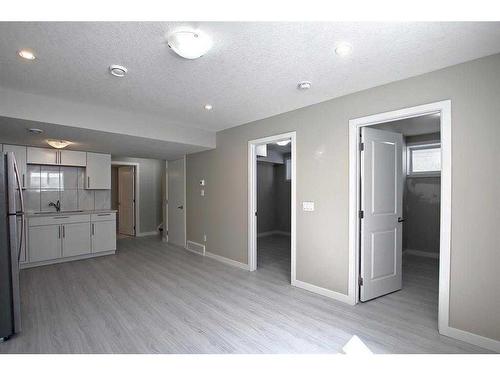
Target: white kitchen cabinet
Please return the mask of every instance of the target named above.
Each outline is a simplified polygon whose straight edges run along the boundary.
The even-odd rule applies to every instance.
[[[57,165],[59,160],[59,155],[58,150],[54,149],[34,147],[27,147],[27,164],[38,164],[53,165]]]
[[[86,189],[111,189],[111,155],[108,154],[104,154],[88,152],[86,154],[86,172],[84,185]]]
[[[116,250],[116,220],[109,220],[107,221],[98,221],[92,223],[92,252],[95,253],[106,251]]]
[[[87,223],[79,223],[65,224],[61,225],[62,231],[62,257],[68,257],[91,253],[90,227],[90,223],[86,222]]]
[[[59,163],[60,165],[69,166],[81,166],[85,167],[86,165],[86,152],[82,151],[81,151],[60,150],[62,151],[59,151]]]
[[[13,152],[15,156],[17,165],[18,167],[21,180],[22,187],[26,189],[27,180],[26,182],[27,174],[27,146],[12,145],[4,144],[3,147],[3,153],[9,152]]]
[[[47,225],[45,226],[29,227],[29,242],[28,246],[29,260],[31,262],[37,262],[51,260],[60,258],[62,253],[61,230],[61,225]]]
[[[18,216],[17,221],[17,243],[19,246],[22,237],[22,241],[20,255],[19,257],[20,263],[24,263],[27,261],[26,252],[26,222],[25,220],[25,225],[22,231],[21,230],[21,224],[22,218]]]

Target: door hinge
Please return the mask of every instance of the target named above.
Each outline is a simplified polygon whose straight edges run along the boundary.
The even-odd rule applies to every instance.
[[[364,151],[364,142],[361,142],[360,145],[360,151]]]
[[[362,219],[364,218],[364,212],[365,211],[361,210],[359,212],[359,218]]]
[[[255,211],[255,216],[257,216],[257,211]]]
[[[359,286],[363,286],[363,279],[360,275],[358,278],[358,284]]]

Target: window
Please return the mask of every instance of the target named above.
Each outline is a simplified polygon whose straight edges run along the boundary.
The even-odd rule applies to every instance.
[[[286,181],[290,181],[291,179],[291,159],[287,159],[285,160],[286,176]]]
[[[439,143],[435,143],[431,144],[427,144],[411,145],[407,146],[407,175],[412,176],[439,176],[441,169],[441,148]]]

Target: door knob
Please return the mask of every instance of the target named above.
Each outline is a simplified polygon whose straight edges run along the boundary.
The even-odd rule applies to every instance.
[[[179,206],[176,208],[180,209],[183,209],[183,205]]]
[[[406,218],[404,218],[398,217],[398,222],[400,223],[406,221]]]

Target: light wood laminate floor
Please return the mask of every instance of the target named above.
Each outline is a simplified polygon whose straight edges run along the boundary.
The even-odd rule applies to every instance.
[[[163,243],[156,237],[118,240],[119,250],[116,255],[23,270],[21,274],[23,332],[0,345],[0,353],[338,353],[355,334],[375,353],[472,353],[485,351],[480,348],[437,334],[437,262],[429,259],[405,257],[404,287],[402,291],[353,307],[291,286],[289,253],[286,249],[287,237],[271,237],[259,242],[258,271],[250,273]]]

